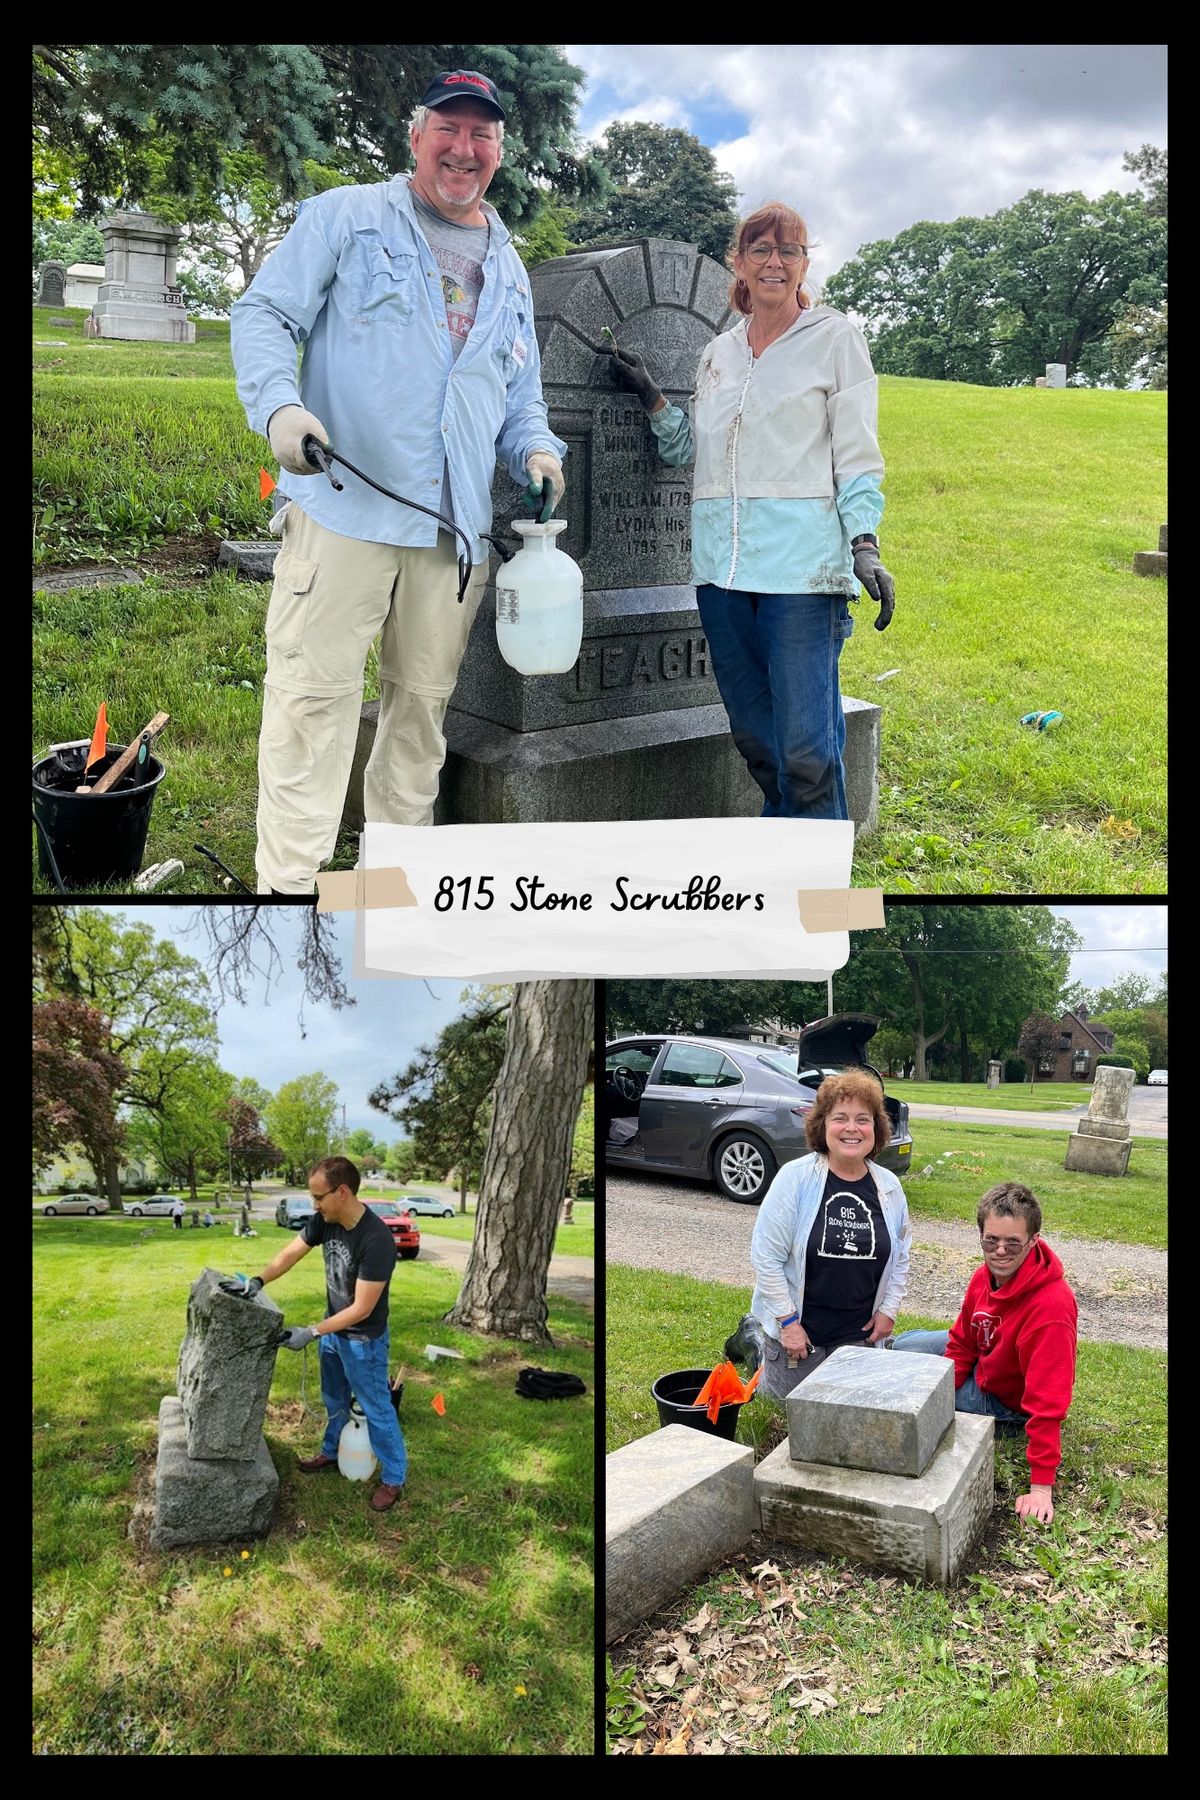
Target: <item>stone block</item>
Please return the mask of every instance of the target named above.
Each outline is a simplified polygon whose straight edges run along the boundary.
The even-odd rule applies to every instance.
[[[606,1519],[605,1642],[619,1638],[711,1567],[744,1547],[754,1526],[753,1449],[673,1424],[626,1445],[606,1457]]]
[[[993,1419],[959,1412],[923,1475],[912,1477],[792,1461],[784,1442],[755,1468],[754,1486],[759,1527],[763,1535],[808,1549],[849,1557],[915,1580],[945,1586],[962,1572],[971,1547],[985,1528],[993,1506]]]
[[[218,551],[217,568],[232,568],[247,579],[255,581],[269,581],[273,579],[274,564],[279,548],[278,540],[272,539],[262,541],[223,541]]]
[[[1110,1065],[1097,1067],[1090,1097],[1087,1116],[1090,1120],[1103,1119],[1126,1122],[1129,1099],[1135,1079],[1134,1070]]]
[[[817,1463],[911,1477],[922,1475],[954,1420],[954,1379],[952,1363],[947,1358],[906,1356],[872,1348],[851,1346],[837,1349],[786,1399],[791,1459],[800,1463]]]
[[[1118,1140],[1086,1134],[1081,1131],[1069,1137],[1063,1166],[1068,1170],[1107,1176],[1122,1176],[1127,1173],[1131,1150],[1131,1141],[1127,1138]]]
[[[1160,526],[1159,530],[1158,551],[1165,555],[1168,549],[1168,525],[1165,523]],[[50,321],[53,324],[57,321]]]
[[[280,1481],[264,1437],[259,1433],[250,1457],[240,1460],[197,1459],[188,1454],[185,1414],[179,1397],[167,1395],[160,1404],[158,1456],[156,1468],[154,1518],[149,1538],[152,1549],[163,1550],[199,1544],[235,1541],[265,1536],[270,1528]]]
[[[449,709],[443,727],[448,749],[435,816],[436,824],[691,818],[753,817],[761,812],[762,798],[732,740],[724,707],[718,704],[523,733]],[[847,793],[858,836],[877,828],[881,712],[876,705],[845,697]],[[355,834],[363,825],[363,780],[378,721],[378,703],[364,704],[341,828]]]
[[[1167,563],[1167,553],[1163,551],[1149,551],[1134,553],[1131,571],[1142,576],[1166,577],[1168,572]]]
[[[1131,1127],[1128,1119],[1109,1119],[1101,1117],[1095,1118],[1086,1115],[1078,1124],[1077,1130],[1088,1136],[1121,1139],[1130,1137]]]
[[[85,589],[114,587],[120,585],[143,585],[143,576],[134,568],[116,568],[110,565],[92,567],[81,566],[56,574],[33,578],[33,593],[44,592],[59,594]]]
[[[192,1458],[245,1460],[252,1457],[261,1435],[283,1319],[280,1307],[261,1290],[251,1301],[220,1291],[218,1271],[206,1268],[194,1283],[188,1299],[187,1331],[181,1347],[178,1368],[179,1399],[187,1422],[188,1453]]]

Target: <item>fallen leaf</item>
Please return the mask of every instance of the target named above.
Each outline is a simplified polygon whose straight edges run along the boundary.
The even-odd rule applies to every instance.
[[[698,1614],[692,1619],[684,1623],[680,1628],[684,1632],[695,1634],[703,1633],[715,1620],[708,1603],[705,1603]]]

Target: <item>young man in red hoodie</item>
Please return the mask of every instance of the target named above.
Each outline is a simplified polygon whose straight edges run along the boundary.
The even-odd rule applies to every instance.
[[[1053,1517],[1052,1487],[1061,1457],[1060,1430],[1073,1394],[1078,1308],[1057,1255],[1040,1236],[1042,1209],[1030,1190],[1017,1182],[1004,1182],[986,1192],[976,1209],[984,1262],[970,1280],[958,1318],[949,1331],[908,1331],[895,1338],[892,1349],[948,1355],[955,1364],[956,1410],[991,1415],[1000,1427],[1025,1427],[1031,1486],[1016,1502],[1017,1514],[1049,1525]]]

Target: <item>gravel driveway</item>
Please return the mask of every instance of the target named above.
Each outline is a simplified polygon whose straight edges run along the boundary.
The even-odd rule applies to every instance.
[[[748,1249],[758,1208],[728,1203],[703,1184],[682,1180],[667,1181],[609,1170],[606,1188],[606,1259],[610,1262],[685,1274],[703,1280],[748,1287],[754,1284]],[[1167,1253],[1147,1247],[1064,1237],[1053,1233],[1049,1237],[1079,1302],[1079,1334],[1082,1339],[1166,1350]],[[950,1320],[957,1314],[968,1279],[979,1262],[977,1234],[971,1225],[919,1219],[913,1216],[913,1248],[905,1310]]]

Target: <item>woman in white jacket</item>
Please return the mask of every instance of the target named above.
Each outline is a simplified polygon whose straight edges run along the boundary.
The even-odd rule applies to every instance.
[[[615,349],[613,371],[643,401],[664,460],[673,467],[695,462],[692,516],[693,572],[701,618],[734,740],[764,796],[763,816],[848,818],[842,757],[845,736],[837,669],[842,645],[853,629],[847,602],[858,597],[859,582],[880,605],[877,628],[886,628],[895,605],[892,578],[880,562],[876,531],[883,511],[882,464],[876,434],[877,385],[864,337],[842,313],[813,303],[803,284],[809,264],[806,223],[792,208],[771,201],[741,223],[732,260],[736,278],[729,296],[739,321],[704,349],[688,413],[666,401],[640,357]]]
[[[751,1260],[757,1278],[750,1310],[765,1334],[763,1389],[781,1399],[833,1350],[846,1345],[875,1346],[891,1334],[907,1283],[911,1238],[907,1204],[899,1179],[870,1159],[877,1146],[890,1142],[892,1128],[879,1085],[869,1073],[852,1071],[826,1077],[806,1118],[806,1136],[813,1153],[780,1168],[760,1208],[751,1243]]]

